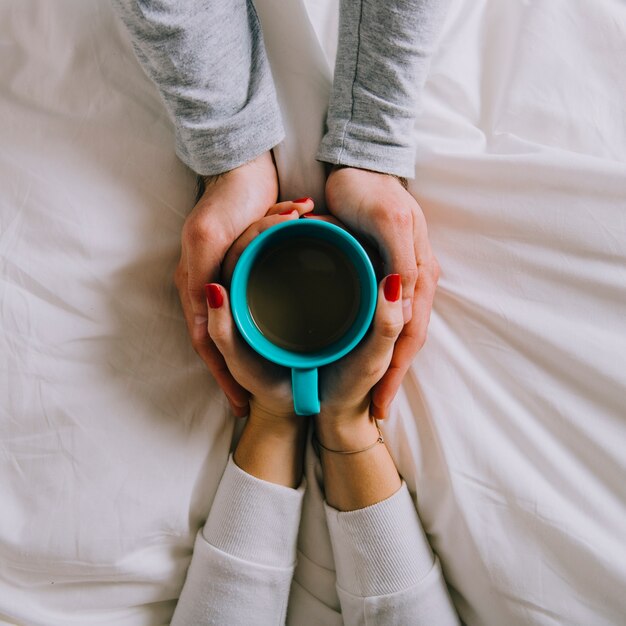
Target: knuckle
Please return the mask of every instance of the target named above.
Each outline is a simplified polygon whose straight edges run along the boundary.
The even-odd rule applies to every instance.
[[[206,315],[206,295],[204,290],[204,286],[197,286],[188,282],[187,284],[182,287],[186,289],[191,304],[191,308],[195,315]]]
[[[419,276],[419,271],[417,267],[412,268],[406,268],[402,270],[402,278],[403,286],[404,290],[410,292],[414,289]],[[403,297],[407,297],[407,293],[403,293]]]
[[[222,249],[230,244],[223,229],[213,224],[208,220],[203,220],[190,218],[183,227],[182,238],[183,245],[191,249],[201,246],[210,245]]]
[[[386,371],[386,368],[379,365],[373,369],[369,373],[369,383],[371,387],[378,382],[382,378]]]
[[[198,337],[191,337],[191,343],[194,350],[203,358],[207,350],[207,344],[206,339]]]
[[[219,321],[212,321],[209,326],[209,332],[210,338],[218,348],[223,355],[227,351],[228,345],[229,330],[226,323]]]
[[[411,236],[412,239],[413,218],[411,210],[405,207],[401,207],[395,209],[392,213],[393,220],[396,226],[401,232]]]
[[[378,331],[381,336],[387,339],[394,339],[398,337],[403,328],[403,324],[402,320],[389,319],[385,319],[380,322]]]
[[[381,380],[388,370],[389,366],[389,359],[385,359],[384,362],[378,359],[368,364],[364,372],[364,378],[367,382],[367,386],[371,388]]]
[[[412,233],[412,211],[407,207],[400,205],[391,206],[383,202],[377,202],[372,209],[372,216],[375,222],[402,232]]]
[[[182,238],[183,244],[190,244],[208,235],[208,230],[205,225],[204,222],[190,217],[184,224],[182,232]]]
[[[368,359],[361,365],[359,379],[359,383],[364,389],[371,388],[376,381],[376,378],[381,367],[379,361],[373,358]]]
[[[427,337],[427,333],[428,319],[417,319],[414,317],[412,321],[405,327],[404,334],[405,340],[411,359],[423,346]]]

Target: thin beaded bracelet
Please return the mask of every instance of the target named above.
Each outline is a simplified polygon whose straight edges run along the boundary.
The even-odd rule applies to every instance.
[[[384,444],[385,441],[382,433],[379,427],[377,420],[374,420],[375,425],[379,435],[376,441],[370,445],[358,450],[353,450],[347,451],[331,449],[323,445],[319,440],[315,431],[313,434],[313,442],[316,447],[332,453],[346,455],[350,455],[359,453],[367,451],[373,448],[379,444]]]

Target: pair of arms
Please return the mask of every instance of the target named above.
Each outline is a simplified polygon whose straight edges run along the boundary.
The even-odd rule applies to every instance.
[[[248,394],[232,375],[206,330],[207,309],[202,286],[219,278],[220,265],[229,247],[249,226],[264,216],[278,198],[278,176],[269,151],[285,136],[259,21],[252,0],[113,0],[114,5],[129,30],[138,59],[159,90],[176,129],[177,153],[197,173],[210,176],[204,194],[186,220],[182,235],[182,252],[175,276],[192,344],[225,392],[236,416],[248,414]],[[411,177],[414,169],[413,127],[418,102],[448,0],[340,0],[339,46],[325,134],[317,158],[330,164],[350,166],[330,173],[325,187],[327,210],[378,248],[386,272],[402,275],[404,328],[397,342],[389,369],[373,391],[373,414],[384,417],[406,371],[424,341],[438,275],[438,266],[430,246],[424,216],[414,198],[389,174]]]
[[[435,624],[442,626],[458,623],[438,562],[432,555],[409,494],[371,416],[371,390],[387,370],[395,342],[403,327],[400,275],[392,274],[381,281],[373,327],[364,341],[344,359],[320,370],[321,413],[311,419],[294,415],[289,371],[262,360],[238,335],[230,312],[227,289],[216,283],[207,285],[208,331],[237,382],[250,393],[250,416],[222,479],[206,525],[200,535],[172,624],[284,624],[295,561],[297,535],[305,483],[309,490],[317,486],[311,448],[308,452],[306,481],[302,480],[307,431],[311,427],[318,447],[327,522],[334,555],[343,622],[347,624]],[[300,218],[301,203],[284,202],[271,207],[268,216],[246,230],[226,255],[225,270],[230,271],[242,251],[257,234],[277,223]]]

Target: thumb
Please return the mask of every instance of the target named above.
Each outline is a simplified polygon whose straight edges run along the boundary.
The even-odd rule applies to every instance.
[[[237,382],[248,391],[258,386],[270,371],[274,369],[273,365],[262,360],[245,342],[237,331],[231,311],[228,291],[221,285],[212,283],[205,285],[206,296],[209,307],[209,311],[207,328],[209,336],[216,346],[223,358],[229,371]]]
[[[204,285],[218,278],[221,260],[230,244],[215,228],[213,234],[207,225],[192,228],[186,228],[184,233],[183,248],[187,261],[187,289],[188,303],[191,309],[190,321],[192,322],[190,333],[194,344],[205,340],[207,333],[206,325],[207,321],[207,306]]]
[[[395,343],[404,326],[402,310],[402,280],[400,274],[390,274],[380,282],[378,300],[372,330],[365,342],[345,358],[344,372],[350,376],[352,372],[357,372],[358,382],[358,387],[367,392],[381,379],[387,370],[392,358]]]
[[[365,353],[367,359],[378,365],[376,379],[370,382],[372,386],[381,378],[390,363],[395,343],[404,326],[402,306],[403,281],[400,274],[390,274],[379,283],[379,296],[373,326],[373,331],[368,341]]]

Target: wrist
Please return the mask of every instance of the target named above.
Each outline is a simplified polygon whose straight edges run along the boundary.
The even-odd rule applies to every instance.
[[[246,177],[257,174],[261,175],[265,183],[269,183],[270,193],[274,195],[274,201],[278,194],[278,180],[275,160],[272,149],[262,153],[256,157],[229,170],[215,174],[204,175],[200,174],[197,176],[196,195],[196,204],[201,199],[206,192],[211,193],[213,187],[222,181],[228,179],[237,179],[237,177],[242,177],[244,186]]]
[[[289,439],[297,435],[307,428],[308,421],[304,418],[295,414],[292,405],[288,408],[269,407],[259,402],[255,397],[250,400],[250,411],[246,428],[251,428],[256,431],[261,431],[273,437]]]
[[[236,464],[243,470],[260,479],[290,487],[297,488],[301,481],[302,471],[302,461],[308,425],[308,420],[298,416],[287,417],[283,416],[279,417],[257,405],[253,400],[251,404],[251,411],[233,457]]]
[[[355,450],[363,448],[374,442],[379,436],[376,423],[371,417],[368,409],[353,413],[349,417],[342,414],[343,420],[336,417],[320,415],[315,418],[315,433],[318,440],[324,447],[335,450]]]
[[[394,179],[406,190],[408,190],[408,182],[407,178],[392,173],[386,172],[381,172],[369,169],[356,166],[347,165],[339,164],[332,164],[329,175],[334,173],[343,169],[351,169],[387,177]]]

